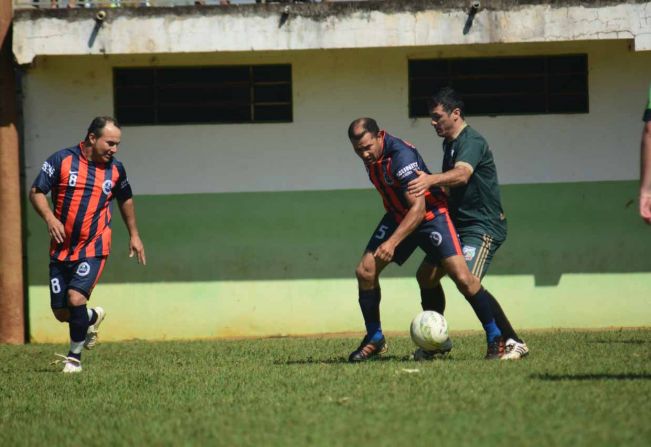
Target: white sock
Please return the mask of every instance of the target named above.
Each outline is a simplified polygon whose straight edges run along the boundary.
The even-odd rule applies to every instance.
[[[79,354],[82,352],[83,344],[84,346],[84,341],[78,342],[71,341],[70,344],[70,352],[74,353],[75,354]]]

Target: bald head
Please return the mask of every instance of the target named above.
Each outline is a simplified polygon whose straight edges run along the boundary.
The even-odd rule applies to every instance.
[[[380,130],[378,124],[374,119],[366,117],[355,119],[351,124],[348,129],[348,136],[351,141],[357,141],[361,139],[366,133],[370,133],[374,138],[378,134]]]

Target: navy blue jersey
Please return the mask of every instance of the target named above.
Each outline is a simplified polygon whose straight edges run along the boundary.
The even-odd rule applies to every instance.
[[[133,197],[123,164],[115,159],[108,163],[96,163],[86,158],[80,145],[60,150],[48,158],[44,163],[32,187],[46,194],[51,191],[54,215],[64,225],[66,236],[64,242],[59,245],[52,239],[50,251],[51,258],[60,261],[73,261],[90,257],[106,256],[110,253],[111,233],[111,202],[115,197],[122,201]]]
[[[401,222],[409,210],[410,206],[405,196],[407,192],[407,186],[410,181],[418,177],[417,170],[430,174],[429,170],[418,152],[414,146],[398,138],[392,136],[384,131],[379,131],[382,139],[382,156],[375,162],[366,167],[371,181],[382,197],[385,209],[397,222]],[[446,196],[440,187],[432,187],[425,193],[426,207],[425,221],[433,220],[437,216],[448,212]]]

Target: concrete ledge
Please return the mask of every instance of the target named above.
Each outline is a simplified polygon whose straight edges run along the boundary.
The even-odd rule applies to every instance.
[[[580,40],[626,39],[635,41],[635,50],[648,50],[648,32],[651,21],[651,2],[594,1],[587,7],[579,1],[527,1],[521,2],[501,0],[483,3],[476,14],[470,14],[469,2],[418,0],[409,2],[393,1],[320,3],[316,4],[277,4],[192,7],[106,8],[107,17],[101,23],[95,20],[96,10],[88,9],[15,11],[13,47],[18,64],[29,64],[36,56],[49,55],[139,54],[257,51],[454,45],[526,42],[552,42]]]

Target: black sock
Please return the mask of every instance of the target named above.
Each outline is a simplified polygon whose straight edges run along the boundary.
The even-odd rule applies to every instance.
[[[98,319],[98,315],[95,309],[90,308],[92,309],[88,309],[89,317],[89,326],[94,324],[97,320]]]
[[[483,327],[486,333],[488,343],[494,341],[497,337],[501,336],[501,332],[496,323],[492,310],[492,308],[488,292],[482,287],[473,297],[465,297],[475,312]]]
[[[510,322],[503,311],[500,305],[494,296],[486,290],[497,325],[500,329],[505,339],[511,338],[520,343],[524,343],[517,335]]]
[[[424,289],[422,288],[420,289],[421,299],[421,305],[423,310],[431,310],[439,313],[443,316],[445,309],[446,305],[445,294],[442,287],[440,283],[433,288]]]
[[[359,303],[363,315],[368,336],[370,340],[376,341],[380,339],[382,335],[380,317],[380,310],[381,292],[379,288],[378,289],[364,290],[359,290]]]
[[[71,342],[71,347],[68,356],[74,357],[80,360],[81,354],[81,350],[86,337],[89,324],[88,314],[86,304],[79,306],[69,307],[70,314],[69,325],[69,331]]]

